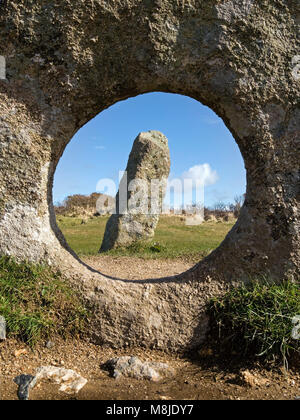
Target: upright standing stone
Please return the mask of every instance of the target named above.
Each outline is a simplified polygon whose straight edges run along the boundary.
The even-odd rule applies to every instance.
[[[125,174],[120,184],[120,188],[116,198],[116,213],[111,216],[107,223],[103,241],[100,252],[104,252],[111,249],[128,246],[138,241],[144,241],[154,236],[156,226],[159,220],[159,216],[161,212],[162,204],[166,191],[167,180],[170,172],[170,156],[167,138],[161,133],[157,131],[150,131],[139,134],[134,143],[128,162]]]

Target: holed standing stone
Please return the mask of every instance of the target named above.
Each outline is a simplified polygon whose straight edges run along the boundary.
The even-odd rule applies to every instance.
[[[170,154],[168,144],[168,139],[161,133],[157,131],[141,132],[134,142],[129,158],[126,171],[120,183],[119,191],[116,197],[116,213],[111,216],[107,223],[103,241],[100,252],[104,252],[113,249],[121,247],[127,247],[137,242],[148,240],[154,236],[155,230],[158,222],[162,207],[163,200],[166,192],[167,181],[170,170]]]

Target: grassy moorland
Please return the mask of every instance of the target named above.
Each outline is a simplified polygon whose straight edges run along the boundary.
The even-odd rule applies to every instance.
[[[77,335],[84,331],[87,317],[87,313],[77,293],[64,281],[59,273],[54,273],[49,267],[27,263],[18,264],[12,259],[8,257],[0,257],[0,316],[5,318],[8,332],[10,337],[15,337],[23,340],[32,345],[43,339],[47,339],[53,334],[57,334],[64,337]]]
[[[257,356],[261,359],[283,360],[286,366],[290,359],[299,360],[300,349],[299,332],[300,297],[299,282],[286,281],[280,284],[275,284],[262,278],[229,291],[226,295],[211,300],[208,304],[208,311],[211,317],[211,331],[209,339],[217,353],[239,354],[245,357]],[[84,332],[89,315],[79,296],[61,276],[45,266],[26,263],[18,264],[12,259],[7,257],[0,257],[0,316],[5,317],[9,337],[15,337],[33,345],[55,334],[62,336],[77,336]],[[130,248],[111,251],[105,255],[136,256],[144,258],[198,258],[206,255],[218,246],[232,226],[234,222],[207,222],[197,226],[186,226],[185,221],[178,217],[162,217],[153,240],[149,243]],[[103,235],[107,219],[100,217],[90,219],[82,225],[82,219],[59,216],[58,222],[69,243],[77,253],[83,256],[97,254]]]
[[[179,258],[198,259],[207,255],[221,243],[235,222],[206,222],[198,226],[187,226],[184,219],[176,216],[162,216],[158,225],[155,236],[149,243],[141,243],[127,248],[109,251],[104,255],[125,256],[135,256],[145,258],[155,258],[172,259]],[[57,220],[58,224],[71,248],[80,256],[96,255],[99,251],[108,217],[97,217],[89,219],[82,225],[82,218],[58,216]]]

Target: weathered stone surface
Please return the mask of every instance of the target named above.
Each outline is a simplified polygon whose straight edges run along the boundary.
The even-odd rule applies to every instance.
[[[230,284],[235,284],[261,273],[270,274],[275,280],[299,275],[300,262],[299,169],[300,116],[299,99],[299,0],[262,0],[258,1],[222,0],[159,0],[151,1],[129,0],[87,0],[46,2],[42,0],[11,0],[0,4],[0,55],[6,58],[6,80],[0,80],[0,254],[12,255],[18,259],[46,262],[58,268],[70,278],[94,310],[95,320],[90,326],[91,337],[97,342],[115,346],[140,345],[179,350],[196,346],[202,341],[207,327],[204,306],[210,296],[222,294]],[[233,134],[243,156],[247,172],[247,195],[239,219],[220,247],[190,271],[174,278],[129,283],[110,279],[86,267],[74,258],[56,224],[52,204],[52,182],[57,163],[74,133],[98,113],[120,100],[155,90],[187,95],[208,106],[220,116]]]
[[[36,370],[35,376],[22,374],[14,379],[14,382],[19,386],[18,391],[18,396],[19,400],[28,400],[30,395],[29,396],[30,390],[34,388],[39,381],[45,380],[49,381],[55,384],[61,385],[59,391],[71,394],[73,393],[76,394],[87,384],[87,380],[80,375],[76,372],[70,369],[61,368],[53,366],[42,366]]]
[[[6,321],[4,317],[0,316],[0,340],[6,340]]]
[[[22,401],[26,401],[29,400],[29,394],[30,390],[35,384],[35,377],[31,375],[25,375],[23,374],[14,378],[14,382],[18,385],[18,389],[17,396],[18,394],[18,399]]]
[[[237,376],[237,380],[239,380],[241,384],[242,384],[248,387],[256,387],[265,386],[269,383],[268,379],[264,378],[259,374],[257,372],[253,372],[253,373],[248,370],[245,370],[240,372]]]
[[[111,359],[107,362],[104,367],[112,372],[113,377],[116,379],[123,377],[132,377],[130,378],[149,380],[156,382],[160,380],[164,377],[172,376],[174,372],[166,363],[152,362],[142,362],[138,357],[130,356],[125,356]]]
[[[87,379],[84,378],[79,374],[73,370],[69,369],[61,368],[53,366],[43,366],[37,369],[34,379],[34,385],[42,380],[47,380],[59,385],[60,385],[59,391],[67,393],[73,393],[77,394],[87,383]]]
[[[170,154],[167,138],[161,133],[157,131],[148,131],[150,132],[140,133],[134,142],[129,158],[126,170],[126,180],[124,176],[121,184],[126,182],[125,189],[128,197],[124,197],[124,204],[120,204],[120,192],[118,192],[116,199],[116,213],[111,216],[107,223],[106,229],[102,245],[100,250],[101,252],[120,247],[128,246],[137,242],[146,240],[154,236],[166,190],[167,181],[170,170]],[[155,187],[154,180],[158,182],[158,186],[157,191],[154,191]],[[153,205],[151,207],[151,197],[153,201]]]

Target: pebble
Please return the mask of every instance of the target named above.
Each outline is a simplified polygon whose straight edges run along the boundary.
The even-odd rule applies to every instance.
[[[46,348],[49,349],[50,349],[54,348],[55,344],[53,341],[49,340],[46,344]]]
[[[20,357],[21,355],[25,355],[27,354],[27,350],[25,349],[18,349],[20,350],[15,350],[14,355],[16,358]]]
[[[28,400],[29,398],[29,390],[34,386],[35,382],[35,377],[31,375],[21,375],[14,378],[14,382],[19,386],[17,394],[19,400]]]
[[[130,377],[138,379],[146,379],[157,382],[163,377],[161,376],[167,376],[174,373],[172,369],[170,369],[168,365],[163,363],[149,362],[142,362],[138,357],[130,356],[126,356],[122,357],[116,358],[111,359],[105,363],[104,367],[112,371],[112,376],[116,379],[123,377]]]

